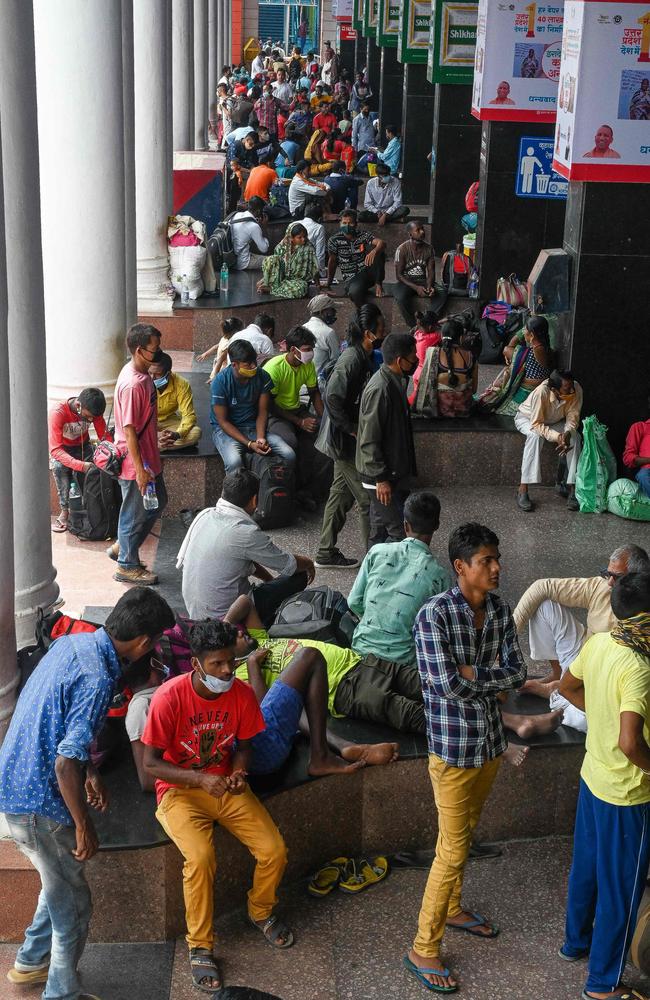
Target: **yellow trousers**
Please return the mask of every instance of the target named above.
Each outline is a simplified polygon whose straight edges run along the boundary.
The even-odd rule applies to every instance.
[[[419,956],[431,958],[438,957],[447,918],[457,916],[462,911],[461,898],[464,870],[470,848],[472,835],[499,768],[500,758],[487,762],[480,768],[459,768],[448,764],[435,755],[429,754],[429,770],[438,816],[439,832],[435,856],[423,897],[413,949]]]
[[[196,445],[202,436],[202,429],[197,425],[193,425],[184,437],[180,438],[169,448],[164,450],[172,450],[185,448]],[[181,422],[180,418],[174,415],[164,420],[158,421],[158,431],[167,430],[178,432]]]
[[[188,933],[186,939],[190,948],[213,948],[214,882],[216,863],[213,835],[215,821],[246,846],[257,862],[252,887],[248,894],[248,913],[256,921],[268,918],[277,902],[276,892],[287,864],[287,851],[282,837],[267,811],[248,786],[241,795],[227,793],[219,799],[199,789],[170,788],[165,794],[156,813],[158,821],[184,857],[183,883]]]

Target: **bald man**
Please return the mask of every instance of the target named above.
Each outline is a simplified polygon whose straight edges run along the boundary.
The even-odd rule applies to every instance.
[[[404,320],[411,327],[416,324],[415,313],[432,309],[438,312],[444,306],[447,296],[443,289],[435,287],[435,254],[432,245],[426,242],[425,226],[421,221],[413,220],[405,227],[409,238],[397,248],[395,255],[397,285],[394,294]]]

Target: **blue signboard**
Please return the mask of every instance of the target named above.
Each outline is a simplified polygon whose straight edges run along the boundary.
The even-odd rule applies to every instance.
[[[568,192],[568,181],[552,169],[554,146],[553,138],[541,139],[537,137],[523,137],[520,141],[520,145],[515,188],[516,195],[523,198],[566,199]]]

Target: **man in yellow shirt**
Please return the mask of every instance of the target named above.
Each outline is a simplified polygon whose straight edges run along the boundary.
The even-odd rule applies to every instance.
[[[559,693],[587,715],[588,727],[585,756],[582,768],[574,837],[574,853],[569,879],[564,943],[558,954],[568,962],[588,957],[588,975],[582,996],[587,1000],[634,995],[620,982],[650,862],[650,579],[650,572],[626,574],[613,585],[610,605],[618,623],[611,633],[592,635],[561,681]]]
[[[188,448],[196,445],[201,437],[201,429],[198,425],[194,407],[192,390],[190,384],[186,379],[172,371],[172,360],[169,354],[162,352],[158,361],[150,367],[150,373],[157,390],[157,401],[158,405],[157,418],[159,448],[161,452]]]

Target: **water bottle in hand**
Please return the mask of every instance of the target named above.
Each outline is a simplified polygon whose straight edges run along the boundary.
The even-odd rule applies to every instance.
[[[226,293],[228,292],[229,276],[229,271],[228,266],[225,261],[222,265],[220,273],[220,290]]]
[[[148,482],[143,498],[143,505],[145,510],[152,511],[157,510],[159,506],[156,489],[155,479]],[[144,465],[145,470],[150,473],[151,471],[150,467],[146,464]]]

